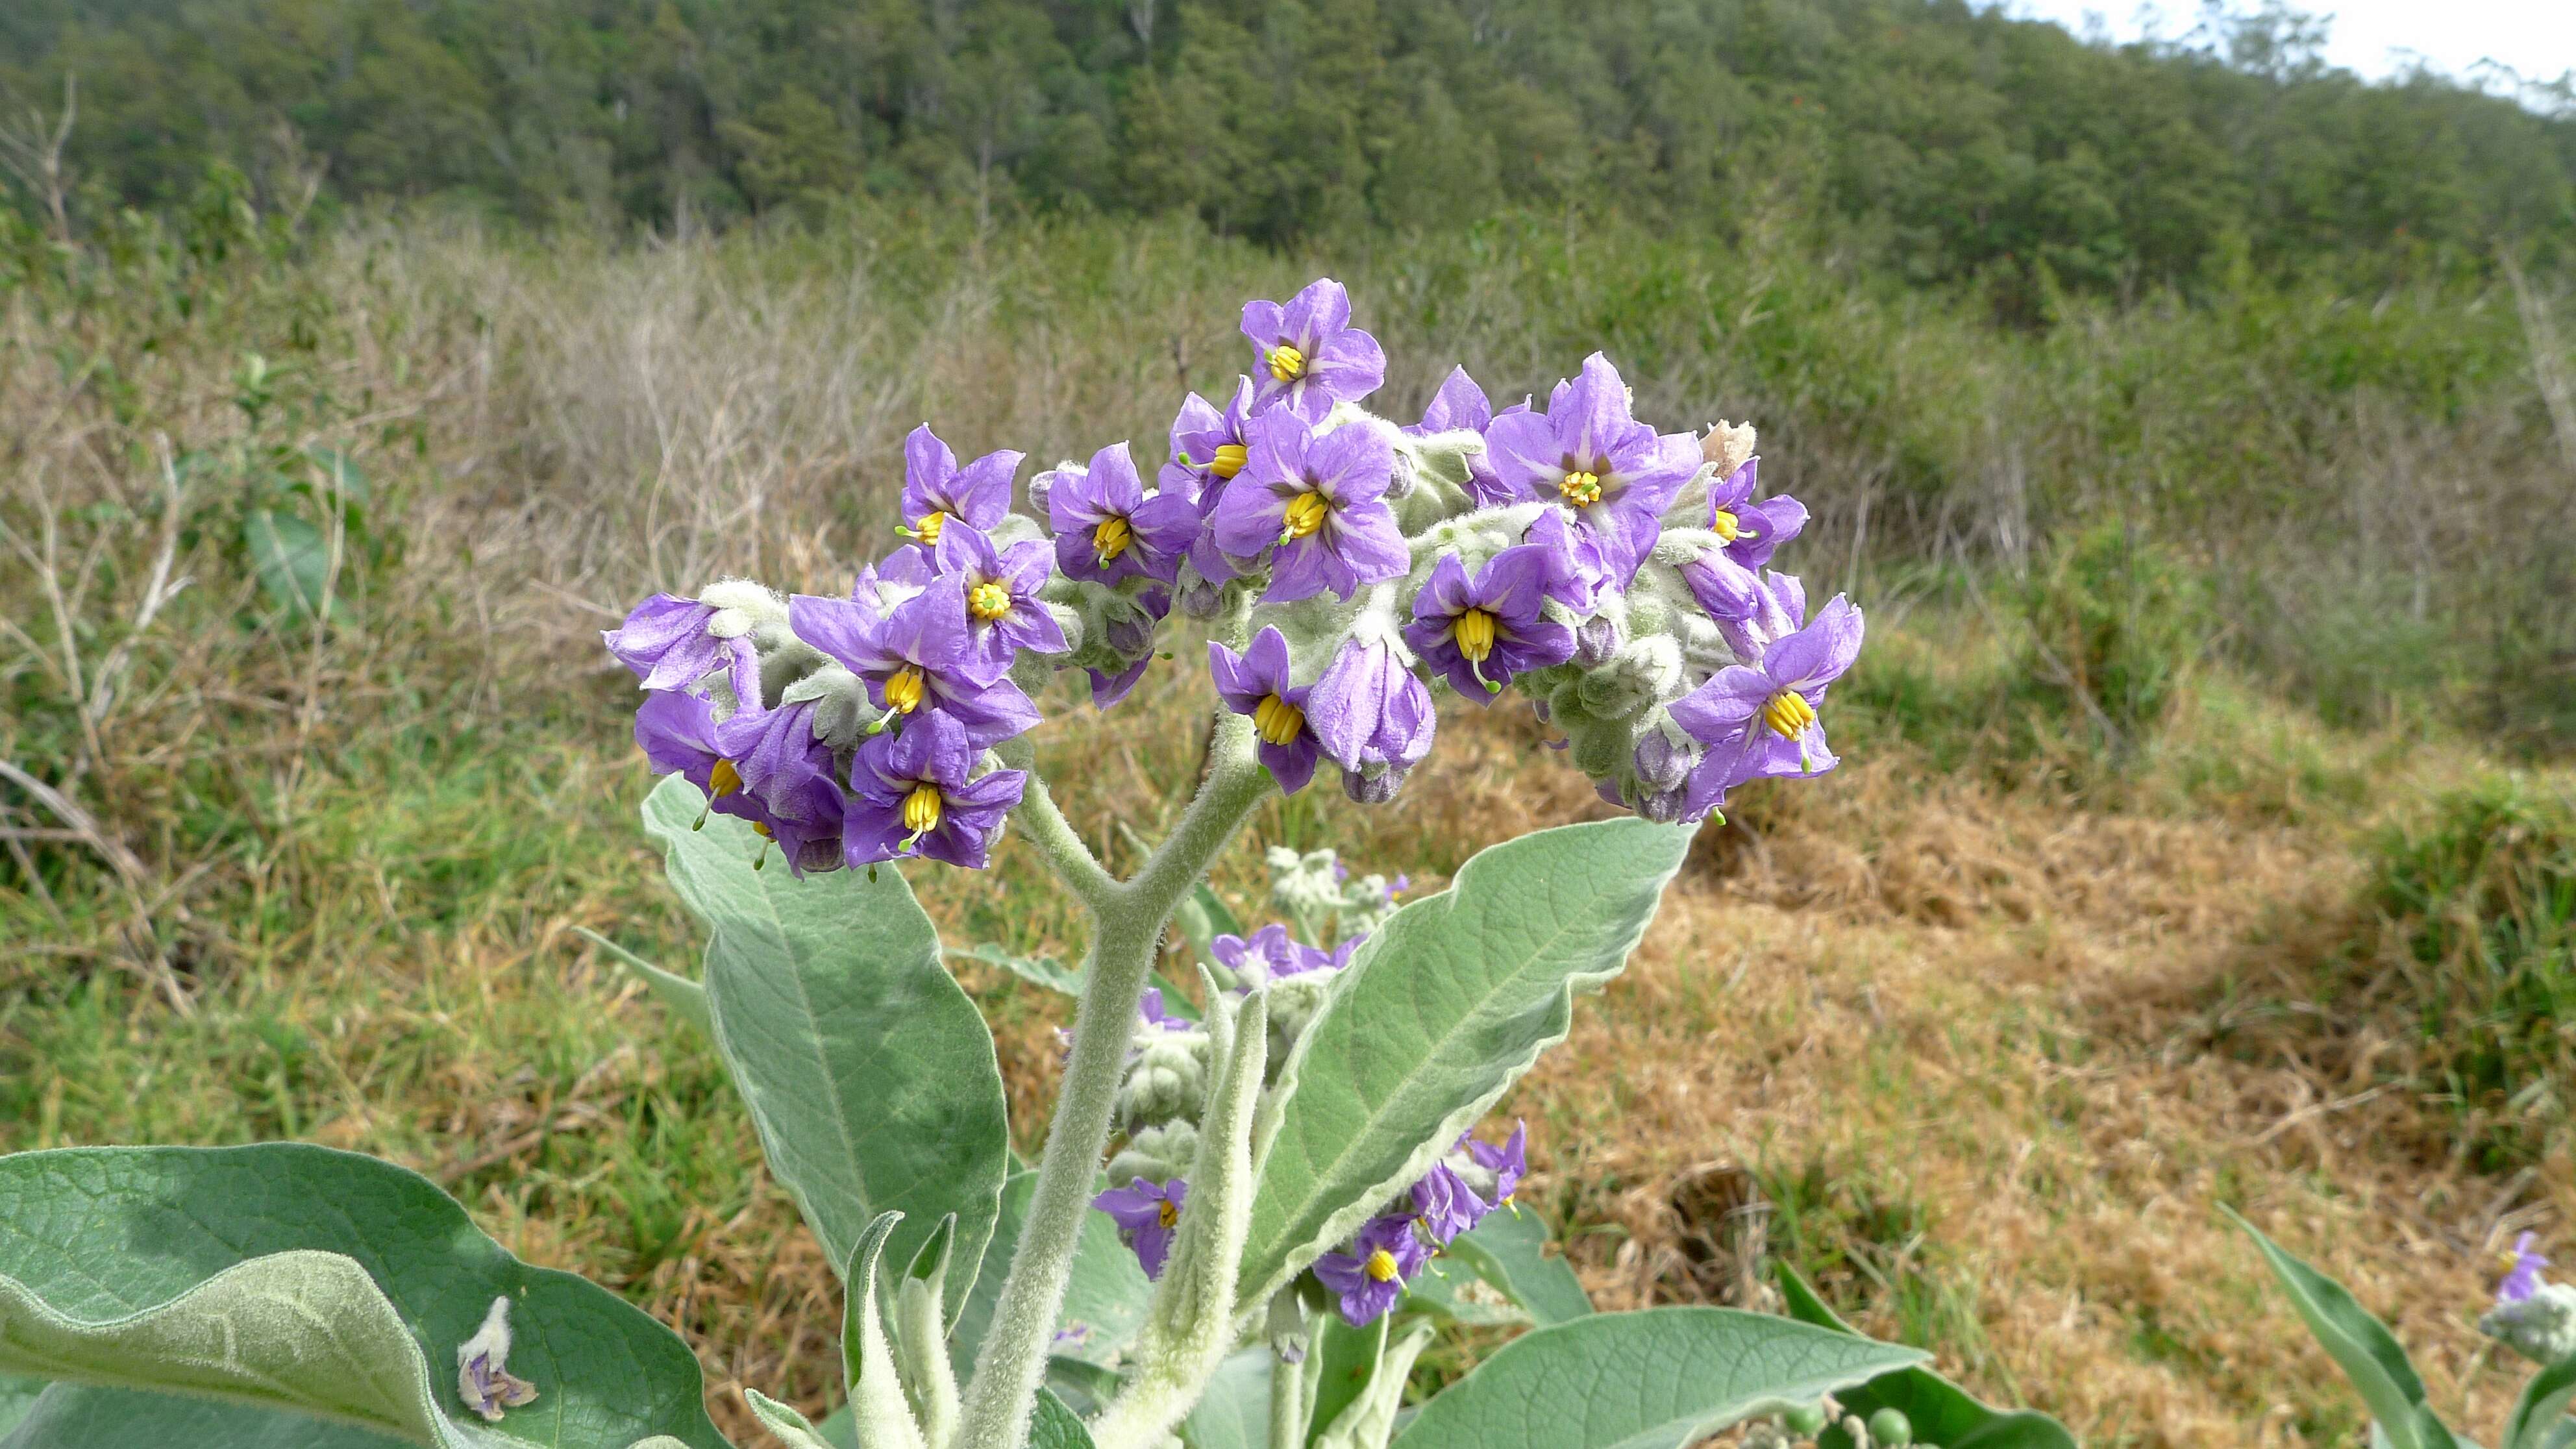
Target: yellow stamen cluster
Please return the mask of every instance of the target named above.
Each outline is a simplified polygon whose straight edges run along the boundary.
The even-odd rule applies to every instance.
[[[1393,1255],[1388,1250],[1381,1248],[1373,1251],[1365,1261],[1364,1270],[1371,1279],[1381,1283],[1396,1281],[1399,1275],[1398,1265]]]
[[[1167,1230],[1176,1227],[1179,1215],[1177,1208],[1170,1201],[1166,1200],[1157,1204],[1157,1219],[1160,1227]]]
[[[943,795],[935,784],[923,782],[916,785],[906,797],[903,806],[903,821],[906,829],[916,835],[925,833],[937,827],[942,817]]]
[[[1594,472],[1576,470],[1568,472],[1559,484],[1559,492],[1564,499],[1578,507],[1587,507],[1599,501],[1602,494],[1601,480]]]
[[[1112,516],[1096,525],[1093,535],[1094,549],[1100,563],[1104,565],[1121,555],[1133,541],[1132,529],[1126,518]]]
[[[1265,696],[1256,707],[1253,717],[1256,733],[1265,742],[1278,747],[1293,743],[1303,731],[1305,720],[1304,712],[1274,693]]]
[[[1812,705],[1794,691],[1782,690],[1772,696],[1761,712],[1765,723],[1783,738],[1795,739],[1807,728],[1816,723],[1818,716]]]
[[[914,531],[920,543],[936,546],[948,516],[942,511],[932,511],[914,522]]]
[[[1739,520],[1732,512],[1721,509],[1714,512],[1711,528],[1723,541],[1731,543],[1737,540],[1740,530]]]
[[[742,789],[742,781],[734,763],[729,760],[719,759],[710,771],[710,793],[713,798],[722,799]]]
[[[1482,608],[1468,608],[1455,617],[1452,623],[1453,639],[1461,655],[1472,663],[1481,663],[1490,656],[1496,641],[1497,627],[1494,615]]]
[[[968,591],[967,601],[970,612],[977,620],[994,621],[1005,617],[1012,611],[1013,601],[1009,590],[1000,583],[987,581],[976,585]]]
[[[1282,383],[1293,382],[1304,374],[1308,360],[1298,348],[1284,343],[1272,349],[1268,361],[1268,366],[1273,378]]]
[[[909,714],[916,711],[925,700],[927,692],[926,678],[917,666],[907,665],[894,673],[884,684],[884,693],[888,707],[898,713]]]
[[[1230,480],[1242,470],[1248,461],[1248,447],[1242,444],[1227,444],[1217,447],[1209,470],[1217,477]]]
[[[1304,492],[1289,500],[1285,508],[1281,541],[1285,542],[1314,534],[1321,528],[1331,511],[1330,503],[1320,493]]]

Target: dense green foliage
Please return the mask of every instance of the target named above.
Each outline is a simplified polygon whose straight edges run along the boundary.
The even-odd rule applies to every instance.
[[[2481,254],[2500,239],[2559,249],[2576,230],[2576,125],[2560,85],[2533,93],[2555,116],[2426,75],[2369,85],[2318,60],[2316,23],[2284,9],[2212,17],[2185,40],[2111,48],[1953,0],[1608,0],[1576,7],[1539,0],[939,0],[207,0],[21,0],[0,9],[0,90],[12,113],[59,102],[66,73],[81,86],[70,168],[88,207],[182,201],[212,159],[242,168],[270,204],[445,194],[530,221],[640,222],[667,228],[786,209],[815,212],[848,195],[973,201],[980,209],[1191,210],[1217,231],[1276,241],[1368,224],[1452,226],[1511,207],[1627,214],[1706,233],[1740,228],[1749,196],[1785,197],[1914,279],[1988,279],[2020,313],[2055,286],[2108,290],[2223,280],[2227,267],[2423,248]]]
[[[2504,776],[2450,796],[2416,829],[2391,832],[2383,839],[2374,888],[2413,1001],[2418,1002],[2430,1069],[2422,1074],[2450,1093],[2480,1128],[2481,1151],[2509,1162],[2528,1156],[2533,1146],[2527,1123],[2563,1121],[2569,1109],[2564,1083],[2576,1059],[2576,802],[2527,780]]]

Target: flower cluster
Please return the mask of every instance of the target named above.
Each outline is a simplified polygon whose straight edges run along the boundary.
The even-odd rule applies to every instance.
[[[1526,1124],[1516,1123],[1512,1135],[1501,1147],[1463,1136],[1451,1152],[1382,1212],[1366,1221],[1342,1251],[1325,1254],[1313,1267],[1317,1278],[1336,1299],[1343,1318],[1353,1326],[1364,1326],[1389,1311],[1438,1250],[1477,1225],[1489,1213],[1509,1205],[1526,1170]]]
[[[1637,419],[1619,371],[1597,352],[1548,395],[1498,409],[1462,367],[1449,375],[1418,423],[1398,425],[1360,406],[1383,382],[1386,361],[1337,282],[1317,280],[1286,303],[1249,302],[1241,320],[1254,362],[1222,406],[1192,393],[1181,407],[1150,488],[1127,442],[1037,473],[1013,510],[1019,452],[995,451],[964,465],[925,425],[908,437],[897,550],[861,571],[847,597],[781,597],[756,584],[726,580],[691,599],[655,594],[604,637],[649,693],[635,731],[655,769],[688,776],[720,812],[745,817],[801,872],[916,855],[979,868],[1026,782],[991,753],[1040,719],[1030,694],[1055,670],[1082,669],[1097,707],[1114,706],[1136,685],[1174,608],[1221,622],[1209,665],[1224,708],[1249,718],[1259,757],[1283,792],[1302,790],[1328,765],[1354,800],[1390,801],[1433,743],[1436,687],[1481,704],[1517,687],[1606,799],[1666,822],[1702,819],[1740,782],[1833,768],[1818,711],[1862,641],[1862,614],[1839,596],[1809,618],[1803,587],[1768,564],[1808,517],[1793,498],[1759,499],[1751,428],[1665,433]]]
[[[2576,1287],[2547,1280],[2541,1272],[2551,1261],[2534,1250],[2532,1233],[2524,1231],[2506,1256],[2507,1270],[2496,1291],[2494,1307],[2479,1319],[2479,1329],[2537,1363],[2549,1365],[2576,1354]]]

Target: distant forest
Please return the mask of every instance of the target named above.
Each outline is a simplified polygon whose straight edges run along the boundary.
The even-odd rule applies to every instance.
[[[2427,74],[2372,85],[2320,62],[2316,23],[2286,9],[2210,14],[2184,39],[2113,48],[1946,0],[724,0],[8,0],[0,6],[0,93],[20,162],[74,77],[79,115],[67,149],[71,215],[183,204],[217,163],[237,168],[264,206],[344,208],[379,198],[434,199],[529,224],[682,230],[851,204],[973,206],[989,214],[1194,211],[1212,230],[1281,245],[1358,228],[1451,229],[1506,211],[1609,217],[1723,236],[1766,217],[1795,216],[1914,282],[2006,277],[2110,294],[2223,284],[2232,270],[2417,261],[2482,267],[2503,243],[2546,265],[2576,251],[2576,110],[2566,77],[2512,100]]]

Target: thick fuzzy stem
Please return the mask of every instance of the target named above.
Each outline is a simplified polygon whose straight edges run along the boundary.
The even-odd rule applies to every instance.
[[[1034,749],[1024,737],[1004,742],[995,752],[1007,766],[1027,772],[1021,802],[1012,813],[1026,836],[1040,851],[1054,871],[1073,893],[1095,912],[1117,891],[1117,882],[1103,868],[1053,800],[1046,783],[1035,768]]]
[[[1023,1449],[1033,1400],[1059,1313],[1079,1230],[1110,1129],[1115,1096],[1133,1033],[1135,1014],[1165,926],[1175,906],[1204,874],[1266,788],[1266,776],[1254,758],[1250,719],[1226,714],[1216,724],[1207,777],[1178,826],[1135,879],[1085,894],[1097,922],[1071,1048],[1023,1234],[966,1394],[957,1443],[964,1449]],[[1070,865],[1053,831],[1080,847],[1050,801],[1034,813],[1023,799],[1032,838],[1081,893],[1090,853]]]

